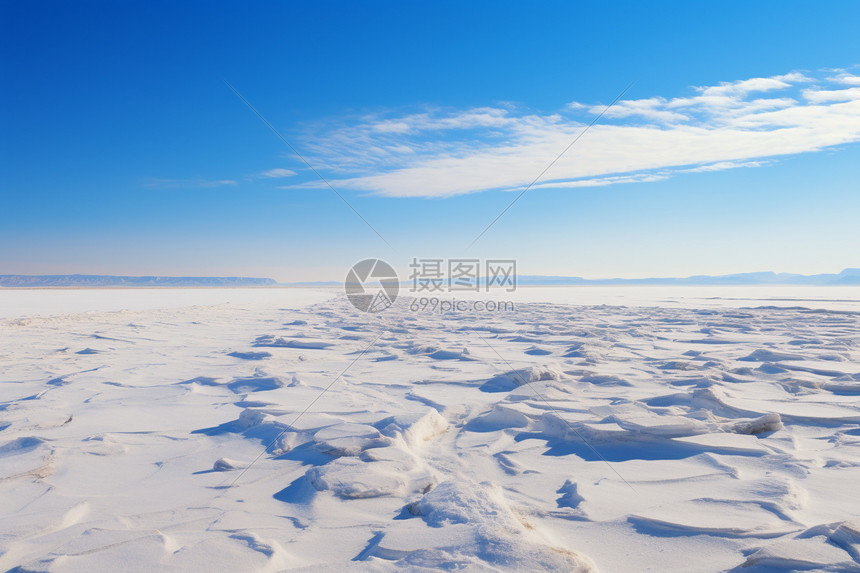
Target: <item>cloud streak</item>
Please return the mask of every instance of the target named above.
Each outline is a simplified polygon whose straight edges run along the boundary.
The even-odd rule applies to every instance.
[[[211,188],[227,186],[234,186],[238,185],[238,181],[230,179],[221,179],[217,180],[205,179],[148,179],[143,182],[144,187],[159,189],[180,188]]]
[[[267,178],[281,178],[290,177],[296,174],[296,172],[288,169],[280,168],[276,168],[265,171],[259,174],[260,177]]]
[[[794,72],[778,76],[748,79],[692,88],[689,95],[671,98],[655,97],[619,101],[534,187],[539,188],[568,188],[659,180],[676,174],[760,166],[778,158],[860,141],[860,93],[860,78],[846,73],[819,79]],[[573,101],[555,114],[524,113],[513,105],[456,110],[434,109],[396,116],[366,116],[314,134],[307,146],[314,163],[336,174],[331,181],[336,187],[392,197],[447,197],[496,189],[521,190],[604,108],[600,105]]]

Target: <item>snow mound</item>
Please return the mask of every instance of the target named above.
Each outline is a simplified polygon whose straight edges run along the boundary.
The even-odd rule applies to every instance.
[[[448,422],[440,415],[436,409],[430,408],[422,413],[402,414],[381,420],[376,425],[385,436],[394,438],[401,436],[409,447],[415,448],[448,430]]]
[[[729,426],[730,430],[735,433],[756,435],[780,430],[784,428],[782,420],[778,413],[769,413],[751,420],[745,420],[736,422]]]
[[[413,345],[406,351],[412,355],[424,355],[435,360],[448,360],[471,361],[475,360],[470,355],[469,349],[465,348],[458,350],[449,350],[430,345]]]
[[[506,504],[502,490],[498,485],[489,483],[475,484],[473,488],[454,481],[445,481],[409,507],[409,511],[414,515],[421,516],[426,523],[432,527],[441,527],[452,524],[461,524],[473,522],[492,522],[499,527],[517,529],[518,523]]]
[[[655,506],[640,513],[629,516],[628,521],[640,532],[655,535],[699,535],[704,534],[717,537],[738,538],[773,538],[797,531],[798,525],[773,512],[771,506],[750,501],[726,500],[703,498]]]
[[[769,570],[792,571],[807,570],[846,571],[857,570],[858,566],[843,549],[827,543],[827,538],[823,536],[815,537],[780,541],[766,546],[752,553],[743,564],[742,568],[750,568],[755,566]]]
[[[329,491],[338,497],[346,499],[360,499],[405,494],[406,482],[396,466],[383,462],[376,462],[368,463],[353,457],[341,457],[326,465],[312,468],[306,472],[305,477],[316,491]]]
[[[587,374],[581,378],[581,381],[602,386],[632,386],[631,383],[616,375],[602,374]]]
[[[525,354],[533,356],[544,356],[552,354],[552,351],[538,346],[533,346],[524,352]]]
[[[848,521],[840,524],[833,533],[829,536],[829,540],[849,553],[854,560],[860,562],[860,521]]]
[[[234,423],[237,429],[246,429],[260,425],[266,422],[272,422],[275,418],[264,411],[256,408],[244,408],[240,414],[238,420]]]
[[[585,556],[561,547],[552,546],[538,535],[523,517],[516,514],[506,499],[502,488],[496,484],[446,481],[440,484],[408,508],[409,512],[422,518],[427,525],[434,528],[461,527],[462,531],[457,545],[416,552],[405,559],[406,563],[433,567],[450,566],[451,555],[477,555],[485,569],[487,565],[501,567],[505,570],[561,570],[583,573],[596,570],[593,563]]]
[[[771,362],[799,360],[804,360],[807,358],[801,355],[774,351],[769,349],[757,349],[748,355],[737,360],[746,361]]]
[[[468,425],[469,430],[481,432],[487,432],[526,427],[530,423],[530,419],[523,413],[515,408],[508,405],[500,404],[496,404],[490,411],[470,421]]]
[[[224,471],[230,471],[243,468],[244,464],[240,462],[226,458],[220,458],[214,462],[213,467],[213,471],[221,472]]]
[[[480,386],[480,390],[487,392],[505,392],[513,390],[523,385],[544,381],[553,381],[563,379],[563,374],[557,370],[546,366],[531,366],[526,368],[513,370],[494,376]]]
[[[658,414],[636,403],[635,405],[617,407],[612,415],[605,419],[606,422],[614,422],[620,427],[634,434],[657,436],[668,438],[690,436],[707,433],[714,429],[710,424],[685,416],[666,414]]]
[[[334,343],[319,341],[312,341],[289,339],[272,335],[265,335],[257,337],[253,346],[258,347],[288,348],[299,349],[317,349],[322,350],[334,346]]]
[[[341,423],[318,430],[314,435],[315,446],[325,453],[335,456],[356,456],[366,449],[382,447],[389,445],[389,441],[375,428],[369,425],[350,423]]]

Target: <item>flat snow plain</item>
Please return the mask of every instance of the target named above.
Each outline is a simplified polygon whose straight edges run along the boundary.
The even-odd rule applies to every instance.
[[[419,570],[512,571],[860,571],[860,288],[722,287],[581,287],[519,290],[515,312],[412,312],[406,297],[378,316],[357,312],[337,290],[267,289],[0,290],[0,571],[366,571]]]

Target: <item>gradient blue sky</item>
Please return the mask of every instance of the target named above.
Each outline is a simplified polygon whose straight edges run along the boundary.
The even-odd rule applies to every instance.
[[[361,2],[9,2],[0,4],[0,274],[156,274],[268,276],[282,281],[339,280],[361,258],[382,257],[402,270],[413,257],[489,257],[518,259],[520,273],[598,277],[679,276],[767,270],[816,274],[860,266],[860,79],[860,2],[802,2]],[[396,248],[391,250],[296,158],[223,83],[233,84]],[[631,81],[629,92],[473,248],[467,244]]]

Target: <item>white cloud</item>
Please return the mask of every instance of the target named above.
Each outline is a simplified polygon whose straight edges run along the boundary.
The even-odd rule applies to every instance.
[[[414,114],[392,120],[383,120],[370,124],[372,130],[384,133],[413,133],[421,131],[449,130],[458,129],[469,129],[479,127],[502,127],[510,123],[506,109],[488,108],[477,108],[462,112],[444,115],[428,113]]]
[[[665,179],[675,173],[690,173],[764,165],[771,158],[815,151],[831,146],[860,141],[860,88],[851,88],[853,75],[817,80],[796,72],[767,78],[755,78],[694,88],[694,95],[673,98],[655,97],[618,101],[586,135],[546,173],[536,187],[568,188]],[[557,114],[524,113],[513,106],[446,111],[437,109],[395,117],[367,117],[317,134],[309,146],[314,163],[336,173],[340,178],[331,180],[336,187],[395,197],[445,197],[494,189],[522,189],[532,181],[605,107],[574,102]]]
[[[157,188],[211,188],[223,186],[233,186],[238,184],[237,180],[225,179],[218,180],[196,179],[149,179],[143,182],[144,187]]]
[[[792,85],[783,80],[790,79],[790,75],[767,78],[754,78],[732,82],[721,82],[719,86],[702,87],[696,88],[705,96],[712,96],[741,97],[753,92],[761,92],[787,88]]]
[[[612,107],[606,110],[605,117],[612,118],[620,118],[633,116],[637,116],[663,123],[675,123],[689,120],[687,115],[668,109],[666,100],[659,98],[647,98],[649,99],[631,100],[627,100],[621,101]],[[598,115],[604,110],[605,106],[593,106],[588,110],[593,114]]]
[[[730,161],[725,161],[712,164],[699,166],[694,168],[679,170],[678,172],[688,173],[709,172],[746,167],[758,167],[771,163],[768,161],[748,161],[744,162]]]
[[[842,101],[850,101],[860,99],[860,87],[835,90],[804,90],[803,95],[808,101],[815,103]]]
[[[860,76],[853,75],[848,73],[842,73],[837,76],[829,78],[831,81],[843,84],[850,85],[860,85]]]
[[[280,168],[274,168],[276,169],[271,169],[260,174],[261,177],[270,178],[283,178],[292,176],[296,174],[296,172],[288,169]]]

